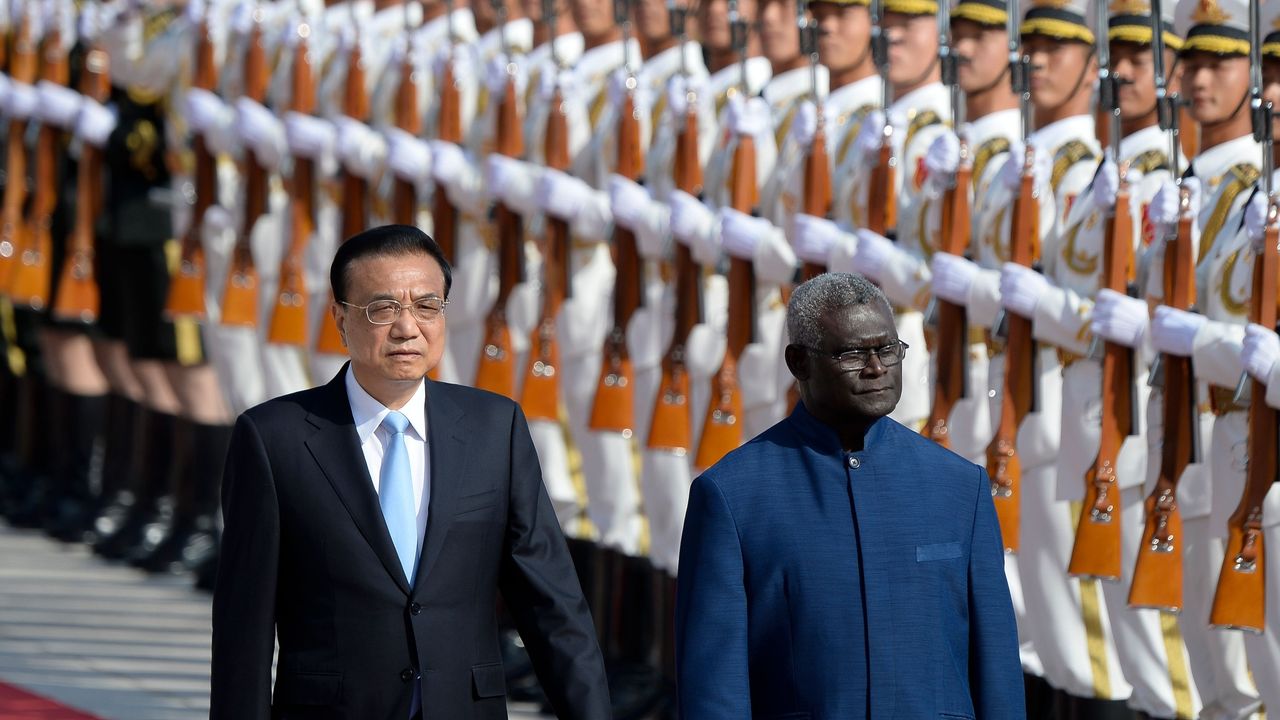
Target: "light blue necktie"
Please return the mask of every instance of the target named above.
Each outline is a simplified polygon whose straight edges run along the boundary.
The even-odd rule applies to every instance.
[[[416,571],[418,547],[417,523],[410,464],[404,434],[409,424],[408,418],[400,412],[392,411],[385,418],[382,424],[391,434],[382,463],[380,483],[379,500],[386,524],[408,581],[412,586]]]

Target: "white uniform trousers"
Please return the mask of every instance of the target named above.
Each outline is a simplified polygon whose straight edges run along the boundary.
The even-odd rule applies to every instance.
[[[1276,484],[1269,490],[1264,515],[1264,548],[1270,550],[1265,592],[1265,632],[1260,635],[1245,633],[1245,642],[1248,660],[1263,703],[1268,708],[1273,708],[1273,713],[1280,713],[1280,561],[1272,558],[1280,558],[1280,518],[1272,521],[1270,510],[1280,504],[1280,484]]]
[[[912,429],[919,430],[928,419],[932,397],[930,352],[925,339],[923,313],[916,310],[906,310],[895,313],[895,321],[900,340],[908,344],[909,348],[902,362],[903,391],[900,400],[890,417]]]

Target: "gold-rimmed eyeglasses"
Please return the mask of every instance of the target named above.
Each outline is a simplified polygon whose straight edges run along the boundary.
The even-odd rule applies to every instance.
[[[395,300],[387,299],[377,300],[365,305],[360,305],[340,300],[340,304],[350,307],[364,310],[369,323],[376,325],[389,325],[396,322],[404,309],[408,309],[414,320],[420,324],[428,324],[438,320],[443,313],[449,301],[435,296],[420,298],[407,306]]]
[[[903,359],[909,345],[901,340],[881,347],[852,349],[836,353],[831,353],[803,345],[798,346],[817,355],[833,360],[842,371],[858,371],[866,368],[873,353],[884,367],[890,367],[898,365]]]

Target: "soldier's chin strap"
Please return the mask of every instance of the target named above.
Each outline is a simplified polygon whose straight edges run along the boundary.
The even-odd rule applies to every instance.
[[[1002,71],[993,81],[983,86],[972,91],[968,91],[967,94],[976,95],[984,94],[993,90],[999,85],[1006,82],[1010,72],[1010,65],[1007,63],[1001,63]],[[958,56],[958,64],[963,64],[972,65],[972,59],[966,56]]]
[[[1033,100],[1033,104],[1037,109],[1051,110],[1055,110],[1075,98],[1080,91],[1085,81],[1085,78],[1089,71],[1089,61],[1096,59],[1097,53],[1096,45],[1089,44],[1089,52],[1085,59],[1085,65],[1082,69],[1075,84],[1067,94],[1062,102],[1055,106],[1051,107],[1043,106]],[[1028,72],[1034,72],[1038,67],[1032,66]]]

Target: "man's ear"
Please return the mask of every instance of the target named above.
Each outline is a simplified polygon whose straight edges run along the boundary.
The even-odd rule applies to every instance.
[[[810,375],[807,360],[807,351],[797,345],[789,344],[784,350],[784,358],[790,372],[797,381],[803,382],[808,380]]]
[[[343,346],[347,347],[347,340],[345,328],[345,315],[342,305],[335,300],[330,307],[331,315],[338,329]]]

